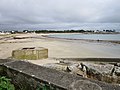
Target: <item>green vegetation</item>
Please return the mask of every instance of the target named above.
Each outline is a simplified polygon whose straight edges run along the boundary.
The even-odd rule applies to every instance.
[[[101,30],[103,31],[97,30],[85,30],[81,29],[79,30],[39,30],[29,31],[29,30],[26,32],[31,33],[33,32],[38,33],[115,33],[117,31],[113,30]],[[23,30],[23,32],[24,32],[24,31]]]
[[[3,76],[1,77],[0,78],[0,90],[15,90],[15,88],[13,84],[11,84],[10,79],[7,78]]]
[[[108,29],[110,30],[96,30],[86,29],[88,30],[81,29],[73,30],[75,29],[65,30],[49,30],[45,29],[47,30],[26,30],[20,31],[18,30],[14,31],[16,30],[10,31],[5,31],[2,33],[8,33],[15,34],[20,33],[18,34],[27,33],[120,33],[115,31],[117,30],[112,29],[114,30]],[[2,32],[1,30],[0,33]]]
[[[37,86],[39,87],[35,90],[55,90],[57,89],[48,85],[44,85],[42,86]]]
[[[86,32],[85,30],[64,30],[62,31],[62,30],[61,31],[55,31],[55,30],[36,30],[35,33],[83,33]],[[89,31],[89,32],[93,32],[93,31]],[[87,31],[88,32],[88,31]]]

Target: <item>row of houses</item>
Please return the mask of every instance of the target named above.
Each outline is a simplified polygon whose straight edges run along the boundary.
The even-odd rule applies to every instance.
[[[10,34],[10,32],[0,31],[0,35],[9,34]]]
[[[101,32],[105,33],[108,32],[106,33],[111,32],[116,32],[116,30],[101,30],[103,31],[99,30],[95,30],[94,32]]]
[[[21,33],[28,33],[30,31],[26,30],[20,31],[14,30],[10,30],[12,31],[0,31],[0,34],[4,34],[2,35],[6,34],[10,34]]]

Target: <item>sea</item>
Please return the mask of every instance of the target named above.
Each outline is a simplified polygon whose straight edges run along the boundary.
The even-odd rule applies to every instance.
[[[81,39],[94,40],[109,40],[116,41],[120,41],[120,34],[52,34],[54,35],[49,35],[49,37],[59,38],[72,39]]]

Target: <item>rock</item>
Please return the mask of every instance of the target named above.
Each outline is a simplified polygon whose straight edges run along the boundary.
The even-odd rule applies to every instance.
[[[79,75],[84,77],[85,76],[83,71],[82,71],[76,67],[68,66],[67,69],[67,71],[71,72],[70,73]]]
[[[87,77],[102,81],[107,81],[105,82],[109,81],[113,81],[112,80],[111,74],[112,76],[114,72],[114,65],[108,64],[104,64],[90,63],[85,62],[81,64],[83,68],[82,68],[83,70],[85,66],[86,70]],[[111,77],[111,80],[109,80],[106,78]]]
[[[120,67],[120,63],[117,63],[117,66]]]
[[[103,65],[99,64],[89,63],[82,63],[84,67],[85,66],[88,72],[89,71],[93,72],[93,74],[98,74],[99,73],[103,74],[110,75],[112,70],[113,70],[114,66],[115,65],[107,64]]]
[[[79,80],[74,82],[70,85],[68,90],[102,90],[102,89],[98,84],[91,82],[87,80]]]
[[[115,74],[116,76],[120,76],[120,67],[115,67]]]
[[[59,63],[65,63],[64,60],[60,60]]]
[[[79,69],[79,64],[75,64],[77,63],[70,65],[67,67],[67,69],[70,73],[79,75],[85,77],[86,77],[86,73],[83,72],[85,71],[81,71],[80,67]]]

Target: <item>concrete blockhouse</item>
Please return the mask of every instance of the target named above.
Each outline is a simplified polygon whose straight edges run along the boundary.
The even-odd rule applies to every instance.
[[[29,47],[25,48],[21,48],[17,50],[13,50],[12,53],[12,58],[17,59],[23,59],[32,60],[36,60],[41,59],[48,58],[48,49],[41,47]]]

